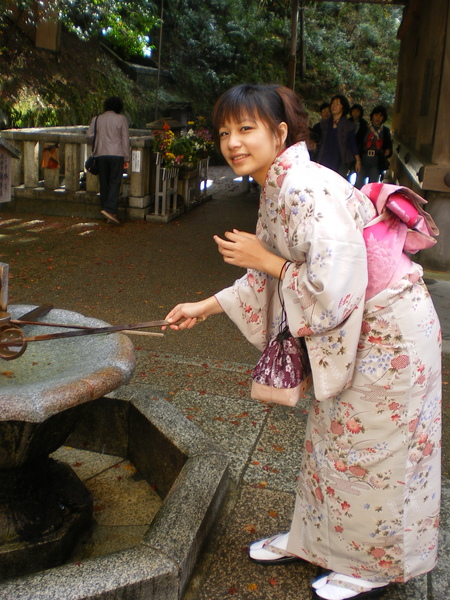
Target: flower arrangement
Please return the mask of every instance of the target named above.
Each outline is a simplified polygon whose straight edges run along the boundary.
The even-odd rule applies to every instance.
[[[203,117],[199,117],[196,122],[192,121],[188,123],[188,132],[177,139],[167,123],[164,124],[163,131],[154,131],[154,150],[161,153],[162,159],[162,165],[166,168],[172,168],[183,164],[194,165],[200,160],[208,157],[214,144],[210,132],[205,126],[205,121]]]
[[[183,160],[183,156],[175,153],[176,147],[174,150],[175,139],[175,135],[168,124],[165,122],[162,130],[156,131],[154,133],[154,139],[153,150],[160,153],[162,161],[161,163],[164,168],[170,169],[179,166]]]
[[[214,143],[210,131],[206,128],[204,117],[198,117],[197,121],[192,121],[188,122],[188,130],[184,137],[192,142],[193,153],[192,153],[197,161],[206,158],[210,155]]]

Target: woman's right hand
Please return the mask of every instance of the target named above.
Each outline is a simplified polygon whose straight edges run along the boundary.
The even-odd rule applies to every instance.
[[[198,302],[185,303],[179,304],[170,311],[164,319],[170,323],[170,329],[177,330],[191,329],[199,322],[204,320],[214,314],[218,314],[223,312],[221,307],[213,295],[209,298]],[[161,330],[165,330],[167,326],[163,326]]]

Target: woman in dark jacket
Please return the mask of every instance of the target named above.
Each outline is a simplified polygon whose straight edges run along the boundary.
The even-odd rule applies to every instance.
[[[387,119],[387,112],[384,106],[378,105],[372,111],[370,115],[370,124],[365,136],[361,152],[361,168],[358,175],[355,186],[359,189],[363,186],[367,178],[370,183],[379,181],[382,174],[387,168],[389,164],[388,159],[392,154],[392,139],[389,129],[383,124]]]
[[[348,176],[352,163],[355,162],[355,169],[358,173],[361,163],[356,141],[355,130],[354,124],[344,116],[348,114],[350,107],[348,101],[343,95],[335,95],[331,101],[331,110],[332,116],[328,119],[320,123],[321,127],[321,142],[317,158],[317,162],[339,173],[344,177]]]

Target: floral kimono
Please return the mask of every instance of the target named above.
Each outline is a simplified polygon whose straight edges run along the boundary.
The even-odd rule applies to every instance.
[[[257,236],[269,250],[291,261],[281,287],[289,327],[294,336],[305,337],[313,375],[314,397],[309,413],[288,552],[337,572],[378,582],[403,581],[431,570],[436,563],[440,492],[441,366],[441,328],[431,299],[422,279],[422,269],[403,254],[402,276],[367,300],[368,278],[367,255],[363,229],[377,214],[373,202],[334,172],[310,161],[306,146],[300,142],[281,153],[270,168],[261,197]],[[281,315],[276,278],[250,269],[245,276],[215,296],[224,310],[254,345],[262,350],[278,331]]]

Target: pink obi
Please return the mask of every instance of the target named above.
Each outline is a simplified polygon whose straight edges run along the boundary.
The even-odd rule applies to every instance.
[[[404,252],[414,253],[432,246],[437,242],[434,237],[438,235],[439,231],[430,215],[424,211],[421,205],[425,204],[426,200],[408,188],[389,184],[377,183],[371,183],[362,187],[361,191],[372,201],[377,211],[377,216],[365,225],[363,232],[367,250],[368,268],[368,284],[366,292],[366,300],[370,299],[384,289],[398,281],[408,273],[411,265],[411,260]]]

